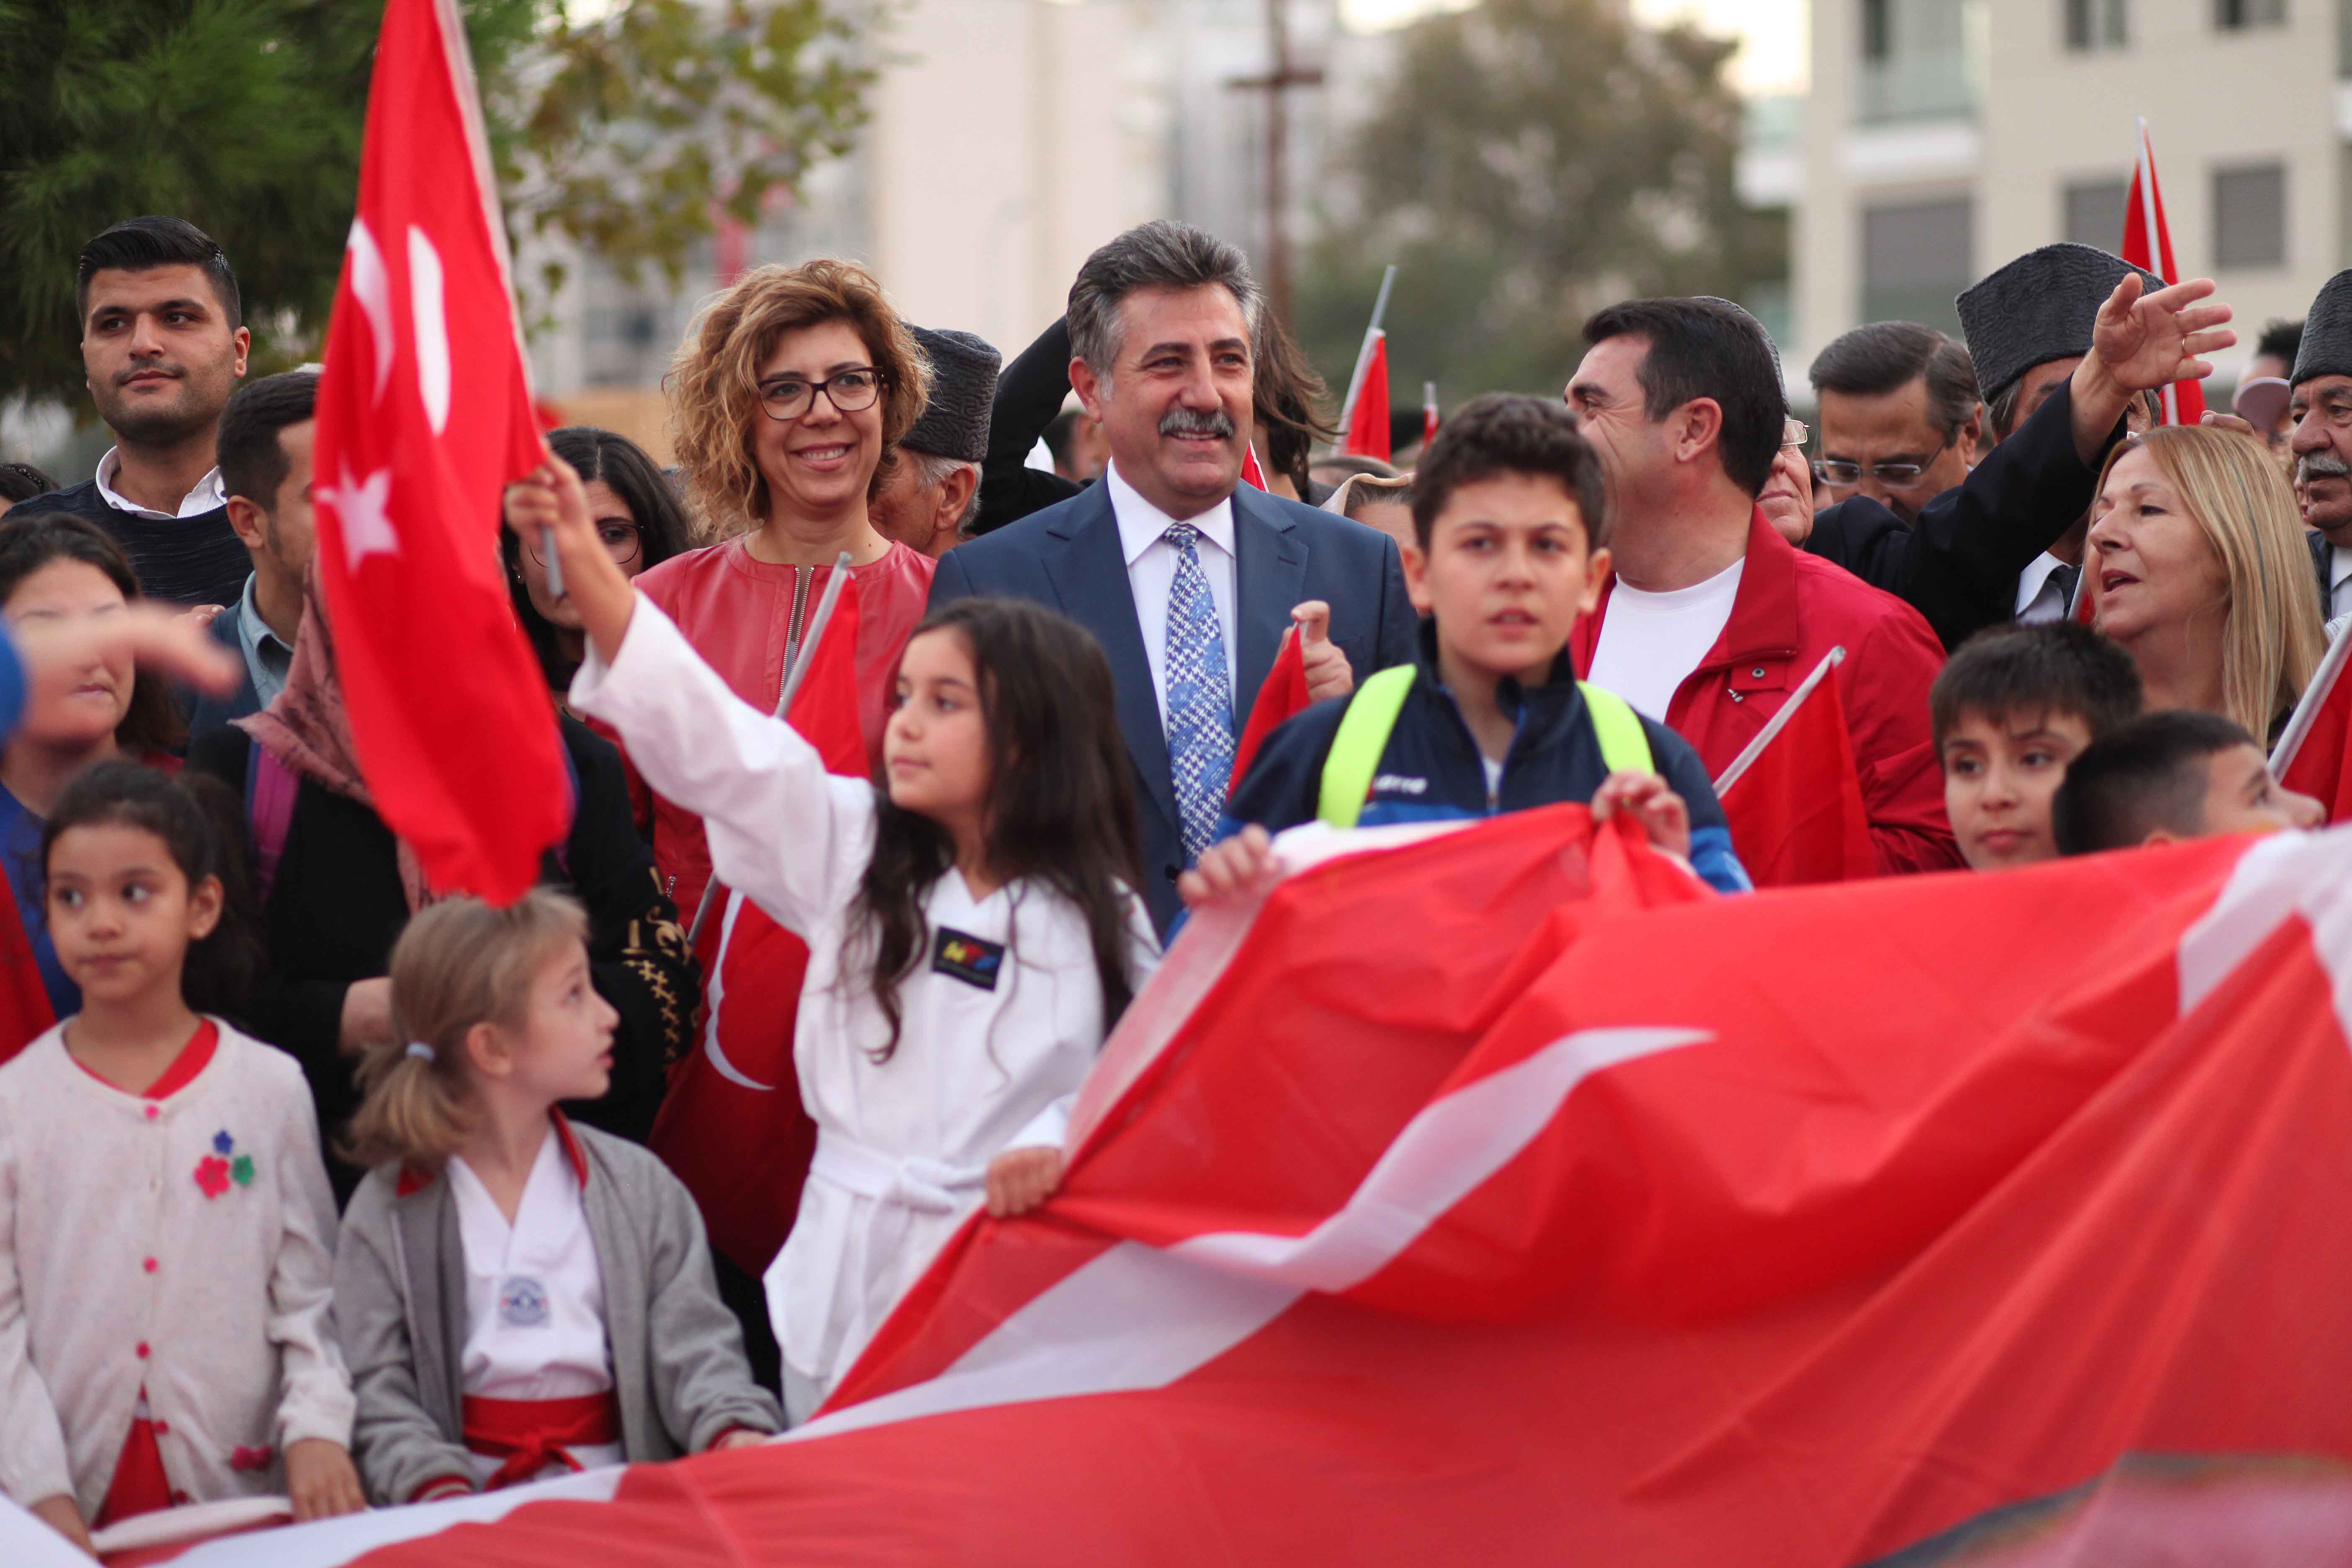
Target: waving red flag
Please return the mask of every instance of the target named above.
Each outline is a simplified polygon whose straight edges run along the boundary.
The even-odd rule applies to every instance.
[[[1369,358],[1345,437],[1343,450],[1349,454],[1388,461],[1391,456],[1390,383],[1385,331],[1375,331]]]
[[[1254,446],[1245,446],[1241,478],[1242,481],[1263,492],[1268,488]]]
[[[805,942],[738,892],[729,889],[709,971],[701,1047],[676,1065],[648,1142],[696,1197],[713,1246],[750,1274],[761,1275],[780,1249],[795,1216],[816,1135],[798,1092],[793,1051],[797,1009],[809,955]],[[793,700],[789,721],[823,756],[828,772],[849,777],[867,776],[867,756],[860,726],[855,655],[859,626],[855,577],[844,577],[841,596],[817,646],[803,656],[813,661]]]
[[[331,321],[317,404],[318,561],[358,759],[382,817],[415,851],[433,887],[511,902],[535,881],[541,853],[568,831],[572,788],[543,681],[513,616],[496,548],[502,488],[540,462],[542,452],[511,296],[505,247],[461,24],[453,0],[388,0],[374,66],[355,217]]]
[[[1303,662],[1303,649],[1298,627],[1294,626],[1286,632],[1276,658],[1255,700],[1235,749],[1235,758],[1228,790],[1238,787],[1264,741],[1280,723],[1311,704]]]
[[[1737,853],[1758,887],[1782,887],[1872,878],[1880,874],[1836,679],[1829,673],[1807,697],[1795,703],[1784,729],[1758,754],[1749,767],[1723,790],[1721,799]]]
[[[2162,279],[2167,285],[2182,282],[2173,249],[2146,120],[2137,119],[2136,163],[2127,199],[2121,258],[2128,263]],[[2160,395],[2165,424],[2199,425],[2206,409],[2200,382],[2189,380],[2168,384]]]
[[[0,884],[0,1063],[6,1062],[56,1023],[31,944],[22,923],[17,904],[4,884]]]
[[[2316,704],[2306,723],[2291,723],[2272,763],[2273,770],[2285,788],[2317,798],[2326,808],[2331,824],[2352,817],[2352,683],[2341,679],[2347,653],[2352,653],[2352,629],[2345,631],[2314,676],[2313,689],[2298,705],[2298,721],[2305,704]]]

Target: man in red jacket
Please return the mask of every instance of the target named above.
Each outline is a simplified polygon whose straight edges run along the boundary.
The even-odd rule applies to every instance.
[[[1756,505],[1781,441],[1786,407],[1772,347],[1754,318],[1721,300],[1669,299],[1623,302],[1595,314],[1583,329],[1590,348],[1566,392],[1611,481],[1614,572],[1597,612],[1579,624],[1574,647],[1587,677],[1681,733],[1718,774],[1833,646],[1849,656],[1835,671],[1880,870],[1888,873],[1958,868],[1961,863],[1945,812],[1929,720],[1928,692],[1944,651],[1919,612],[1836,566],[1788,545]]]

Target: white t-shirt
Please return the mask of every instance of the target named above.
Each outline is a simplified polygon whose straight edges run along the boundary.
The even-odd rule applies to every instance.
[[[1731,615],[1744,566],[1744,557],[1717,574],[1687,588],[1660,593],[1644,592],[1619,580],[1611,595],[1589,678],[1592,683],[1620,696],[1644,716],[1663,724],[1675,691],[1717,642]]]

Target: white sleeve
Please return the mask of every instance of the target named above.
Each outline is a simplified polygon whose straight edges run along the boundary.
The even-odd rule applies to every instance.
[[[350,1448],[357,1400],[331,1326],[337,1213],[321,1156],[312,1100],[297,1068],[279,1087],[285,1102],[278,1144],[278,1191],[283,1226],[269,1287],[268,1337],[279,1349],[281,1373],[278,1421],[280,1447],[303,1439],[323,1438]]]
[[[570,689],[574,709],[613,725],[643,777],[656,792],[704,819],[716,879],[750,897],[782,924],[804,936],[852,899],[872,852],[876,810],[871,783],[827,773],[821,755],[786,723],[743,702],[694,650],[667,616],[639,594],[620,652],[608,667],[592,647]]]
[[[0,1110],[0,1492],[24,1507],[58,1495],[74,1496],[75,1489],[61,1423],[45,1383],[30,1358],[26,1307],[16,1245],[17,1188],[16,1143],[5,1110]]]

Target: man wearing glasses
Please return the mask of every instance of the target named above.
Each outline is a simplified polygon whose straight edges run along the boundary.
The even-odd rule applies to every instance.
[[[1832,342],[1812,363],[1809,375],[1817,395],[1821,447],[1812,476],[1833,503],[1860,494],[1880,503],[1913,527],[1925,502],[1962,482],[1974,458],[1979,426],[1978,387],[1967,350],[1931,328],[1913,322],[1887,321],[1855,328]]]
[[[2293,384],[2288,410],[2295,491],[2312,554],[2324,620],[2352,614],[2352,269],[2337,273],[2320,290],[2306,319],[2290,378]]]

